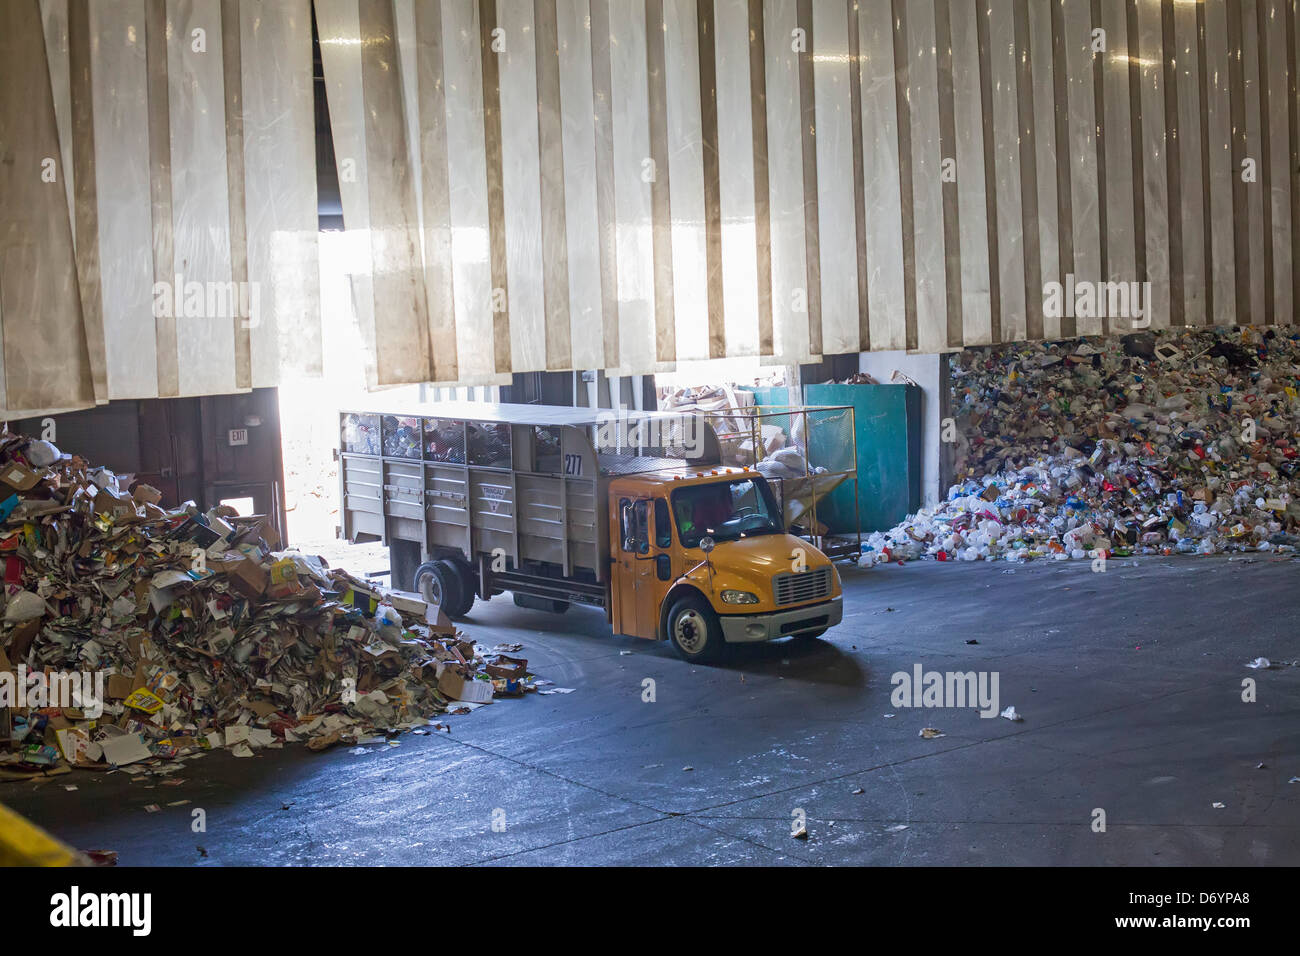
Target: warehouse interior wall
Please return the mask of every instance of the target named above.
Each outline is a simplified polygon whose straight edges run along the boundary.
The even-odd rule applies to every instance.
[[[315,17],[347,255],[346,289],[365,344],[368,384],[510,385],[512,374],[598,368],[615,377],[669,371],[679,361],[750,355],[786,365],[862,351],[939,351],[994,342],[1206,324],[1291,324],[1300,266],[1300,133],[1295,4],[1281,0],[1062,0],[1050,4],[986,0],[269,0],[11,0],[0,7],[0,140],[8,161],[0,165],[0,326],[3,411],[11,417],[123,399],[226,393],[321,373],[319,251],[312,29]],[[228,303],[243,290],[260,294],[259,322]]]
[[[65,409],[109,401],[222,394],[279,384],[284,376],[320,374],[317,215],[310,3],[306,0],[275,2],[19,0],[0,5],[0,143],[11,162],[0,163],[3,281],[0,303],[6,414]]]

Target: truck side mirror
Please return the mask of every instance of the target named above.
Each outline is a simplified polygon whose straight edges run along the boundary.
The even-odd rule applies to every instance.
[[[706,555],[709,553],[715,548],[715,540],[710,536],[706,535],[701,538],[699,545]]]

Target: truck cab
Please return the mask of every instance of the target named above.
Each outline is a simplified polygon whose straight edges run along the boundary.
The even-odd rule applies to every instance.
[[[815,638],[842,620],[842,595],[839,577],[831,561],[810,543],[785,532],[775,497],[763,475],[748,469],[723,468],[706,472],[651,473],[612,480],[609,493],[610,593],[609,615],[614,632],[650,639],[668,639],[684,659],[703,661],[717,659],[726,644],[764,641],[788,636]]]

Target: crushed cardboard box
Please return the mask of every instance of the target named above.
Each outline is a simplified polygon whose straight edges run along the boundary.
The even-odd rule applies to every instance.
[[[435,714],[477,706],[537,688],[513,658],[480,648],[417,597],[380,590],[315,556],[277,549],[280,541],[265,521],[238,518],[219,508],[202,514],[190,502],[164,510],[158,490],[142,484],[123,488],[114,473],[8,431],[0,433],[0,479],[10,491],[0,518],[0,559],[6,572],[0,609],[0,779],[20,779],[77,768],[167,774],[216,747],[242,755],[301,741],[313,749],[422,726]],[[72,701],[17,694],[18,678],[45,687],[54,675],[86,675],[85,685]],[[510,672],[511,680],[497,679],[488,667]],[[52,464],[34,465],[33,453],[51,459]]]

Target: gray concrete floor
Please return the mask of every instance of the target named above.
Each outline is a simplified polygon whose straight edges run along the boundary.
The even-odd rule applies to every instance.
[[[221,752],[196,762],[182,786],[152,788],[123,774],[76,774],[37,784],[0,784],[0,799],[78,847],[117,849],[121,865],[318,864],[852,864],[1235,865],[1300,863],[1300,758],[1300,668],[1246,669],[1251,658],[1295,661],[1299,563],[1262,557],[1112,561],[1103,575],[1083,563],[942,566],[930,563],[846,571],[846,621],[809,647],[783,642],[741,649],[723,667],[690,667],[663,645],[609,635],[601,612],[577,607],[562,617],[515,608],[506,597],[477,607],[463,628],[481,642],[521,641],[534,671],[575,693],[501,702],[451,720],[452,733],[402,737],[400,745],[313,754],[296,747],[239,760]],[[1002,706],[1014,705],[1025,720],[981,719],[973,709],[902,709],[891,704],[891,675],[919,664],[936,671],[997,671]],[[799,809],[807,816],[808,840],[792,839],[790,823]],[[190,831],[195,807],[206,812],[206,833]],[[1257,702],[1242,702],[1244,678],[1256,680]],[[150,814],[143,807],[182,799],[192,803]],[[1092,830],[1096,807],[1106,811],[1106,832]],[[644,679],[654,680],[655,702],[642,701]],[[923,726],[947,735],[930,741],[917,735]]]

